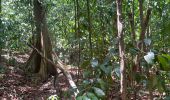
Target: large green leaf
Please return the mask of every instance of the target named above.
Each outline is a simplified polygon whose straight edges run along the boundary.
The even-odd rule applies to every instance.
[[[120,78],[120,65],[116,63],[115,62],[113,72],[115,73],[118,78]]]
[[[98,99],[94,93],[88,92],[86,93],[87,97],[88,97],[92,100],[98,100]]]
[[[95,94],[99,97],[104,97],[105,95],[104,91],[102,89],[95,87],[93,87]]]
[[[112,70],[112,66],[104,65],[106,64],[102,64],[101,63],[100,68],[105,74],[110,75]]]
[[[93,100],[88,97],[84,95],[82,100]]]
[[[164,100],[170,100],[170,96],[166,96]]]
[[[83,80],[83,85],[86,86],[90,84],[90,81],[86,80]]]
[[[130,48],[129,51],[132,55],[137,55],[139,53],[139,49],[135,48]]]
[[[163,55],[158,55],[158,61],[160,64],[160,69],[166,71],[170,71],[170,55],[166,54],[161,54]]]
[[[98,84],[99,83],[101,88],[104,89],[106,84],[107,83],[103,82],[105,81],[99,78],[97,80]]]
[[[83,74],[83,78],[88,78],[90,75],[91,77],[91,73],[92,74],[90,70],[84,70]]]
[[[77,100],[83,100],[83,96],[80,96],[75,99]]]
[[[159,92],[162,92],[166,90],[165,86],[166,87],[165,85],[165,81],[164,77],[160,76],[162,75],[157,75],[157,77],[158,83],[156,87],[157,87]]]

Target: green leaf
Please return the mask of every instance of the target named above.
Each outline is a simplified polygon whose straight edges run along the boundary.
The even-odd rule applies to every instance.
[[[105,95],[104,91],[102,89],[95,87],[93,87],[95,94],[99,97],[104,97]]]
[[[158,55],[158,61],[160,64],[160,66],[161,70],[166,71],[170,71],[170,55],[166,54],[162,54],[164,55]]]
[[[87,97],[87,96],[83,96],[83,99],[81,100],[93,100]]]
[[[98,100],[98,99],[94,93],[89,92],[88,91],[86,95],[92,100]]]
[[[120,77],[120,67],[116,67],[116,69],[115,67],[113,71],[117,74],[116,75],[119,79]]]
[[[83,100],[83,96],[80,96],[75,99],[77,100]]]
[[[110,61],[111,58],[108,54],[104,59],[103,64],[108,64],[109,60]]]
[[[90,81],[86,80],[83,80],[83,85],[84,85],[86,86],[90,84]]]
[[[170,96],[166,96],[164,100],[170,100]]]
[[[135,48],[130,48],[129,51],[132,55],[137,55],[139,51],[139,49]]]
[[[101,66],[100,64],[100,69],[105,72],[105,74],[109,75],[110,73],[111,75],[112,67],[113,66],[108,66],[104,64],[102,64]]]
[[[86,93],[88,97],[94,97],[96,95],[94,93],[88,92]]]
[[[106,84],[103,80],[98,78],[97,81],[100,85],[100,86],[104,91],[106,87]]]
[[[119,53],[118,52],[115,48],[110,48],[109,53],[110,56],[113,56]]]
[[[89,70],[85,70],[83,73],[83,78],[87,78],[91,75],[91,71]]]

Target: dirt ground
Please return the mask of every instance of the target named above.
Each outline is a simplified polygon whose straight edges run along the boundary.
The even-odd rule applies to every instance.
[[[29,56],[25,54],[19,54],[21,55],[14,56],[12,60],[11,61],[7,60],[8,58],[7,56],[3,56],[4,60],[3,59],[1,64],[0,62],[0,100],[47,100],[48,97],[52,95],[57,95],[63,98],[63,100],[67,100],[68,99],[63,97],[68,97],[69,93],[67,93],[69,86],[66,79],[63,75],[60,75],[58,78],[58,83],[56,87],[57,88],[54,88],[53,81],[53,77],[49,78],[46,82],[34,82],[33,77],[29,77],[29,75],[25,73],[22,69],[24,69],[24,64],[28,58]]]
[[[0,67],[0,100],[46,100],[52,95],[58,95],[60,98],[60,100],[74,100],[71,96],[73,92],[69,89],[69,84],[65,77],[61,74],[62,75],[59,75],[57,83],[55,88],[53,84],[53,77],[49,78],[46,82],[35,82],[35,78],[34,75],[30,75],[25,73],[23,69],[24,69],[24,64],[27,60],[29,56],[28,54],[17,54],[11,59],[9,59],[10,57],[6,55],[3,55],[3,60],[1,60]],[[109,88],[112,89],[109,91],[108,98],[107,100],[120,100],[119,96],[118,98],[119,92],[119,88],[118,84],[120,83],[113,84],[113,87]],[[74,68],[70,68],[70,70],[69,70],[72,76],[76,83],[77,78],[75,72],[76,74],[76,70]],[[143,94],[145,95],[141,96],[138,95],[139,100],[149,100],[148,94]],[[129,98],[134,97],[132,93],[131,95],[130,93]],[[157,97],[159,97],[159,95],[154,96]]]

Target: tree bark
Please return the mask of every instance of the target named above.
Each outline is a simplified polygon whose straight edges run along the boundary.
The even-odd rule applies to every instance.
[[[71,87],[74,91],[74,96],[76,97],[78,95],[79,91],[74,81],[73,80],[71,75],[68,71],[66,66],[68,65],[66,65],[60,60],[56,54],[57,53],[54,53],[57,60],[57,65],[52,61],[44,56],[45,55],[38,50],[38,49],[33,46],[28,44],[29,46],[35,50],[35,52],[37,52],[42,58],[44,60],[54,66],[54,68],[61,70],[61,71],[67,79]]]
[[[78,76],[77,82],[78,82],[80,74],[80,68],[81,54],[81,44],[80,39],[81,41],[80,37],[81,39],[80,28],[80,13],[79,8],[80,10],[79,4],[79,0],[76,0],[76,7],[77,15],[76,13],[77,17],[77,29],[76,33],[77,31],[78,45],[78,60],[77,64],[78,66],[78,70],[77,75],[78,73],[77,77]]]
[[[121,96],[122,100],[126,100],[126,82],[125,78],[126,80],[125,76],[126,78],[125,72],[126,74],[125,61],[125,54],[124,45],[123,28],[122,13],[122,0],[116,0],[117,10],[117,26],[118,32],[119,46],[119,50],[120,64],[120,72],[121,76],[120,83],[121,87],[120,88]]]
[[[138,49],[142,49],[142,48],[144,41],[146,31],[148,26],[149,20],[151,13],[151,8],[148,8],[145,20],[144,18],[143,15],[144,17],[143,12],[143,0],[139,0],[139,5],[140,19],[141,31],[140,36],[140,40],[139,38],[140,42],[138,47],[140,48]]]
[[[90,58],[94,57],[93,56],[92,43],[92,29],[91,20],[90,7],[90,2],[91,1],[87,0],[87,7],[88,21],[88,26],[89,38],[90,52]]]
[[[101,45],[101,51],[104,52],[105,44],[106,43],[105,38],[105,34],[104,30],[105,30],[103,19],[103,14],[102,16],[103,12],[101,8],[99,13],[100,19],[100,31],[102,35],[102,45],[101,43],[102,47]],[[102,2],[100,0],[100,6],[102,6]]]
[[[132,5],[131,12],[129,14],[129,20],[131,28],[131,34],[132,42],[133,46],[136,46],[136,36],[135,29],[135,25],[134,12],[134,0],[132,1]]]
[[[134,5],[134,0],[130,2],[132,2],[132,4],[131,11],[128,16],[129,18],[129,20],[131,28],[131,33],[132,43],[135,48],[136,46],[136,40],[135,25],[134,13],[134,9],[135,3]],[[133,99],[137,100],[136,99],[137,95],[136,96],[137,92],[136,85],[134,80],[135,79],[131,77],[131,78],[130,82],[131,86],[134,90],[133,93],[134,91],[134,95]],[[135,62],[133,62],[132,69],[131,70],[131,74],[130,72],[131,76],[135,75],[137,71],[137,67]]]
[[[36,43],[35,47],[44,54],[43,55],[43,56],[53,61],[52,56],[52,47],[51,42],[48,31],[46,20],[46,13],[44,7],[44,6],[40,0],[35,0],[33,1],[34,9],[34,17],[36,29]],[[50,75],[54,75],[53,76],[57,74],[57,70],[55,68],[52,64],[48,62],[43,59],[42,59],[41,55],[36,52],[35,51],[34,49],[32,53],[32,54],[29,59],[28,62],[28,63],[31,62],[30,64],[27,64],[27,66],[31,64],[32,64],[32,65],[34,69],[33,69],[35,73],[39,73],[40,76],[43,81],[45,81]]]
[[[2,47],[2,40],[1,42],[2,38],[1,40],[1,35],[0,36],[0,62],[1,64],[1,59]],[[2,31],[2,21],[0,17],[0,33],[2,33],[3,29]],[[0,15],[2,11],[1,6],[2,8],[1,2],[3,1],[0,0]]]

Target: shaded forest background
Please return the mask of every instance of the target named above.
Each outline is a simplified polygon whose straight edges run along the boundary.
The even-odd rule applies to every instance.
[[[128,100],[161,99],[170,100],[170,40],[170,0],[0,0],[0,56],[0,97],[5,98],[10,98],[27,99],[31,98],[38,99],[46,99],[55,98],[59,100],[75,99],[80,100]],[[11,92],[10,89],[14,90],[23,85],[27,89],[23,91]],[[49,81],[51,85],[46,87],[56,92],[47,91],[46,89],[41,89],[41,85],[46,85]],[[29,85],[31,93],[26,96],[29,88],[24,85]],[[14,74],[21,75],[21,78],[16,78]],[[14,89],[10,86],[18,87]],[[39,94],[35,96],[36,91]],[[61,84],[65,84],[62,88]],[[12,79],[15,81],[8,81]],[[16,83],[20,81],[23,83]]]

